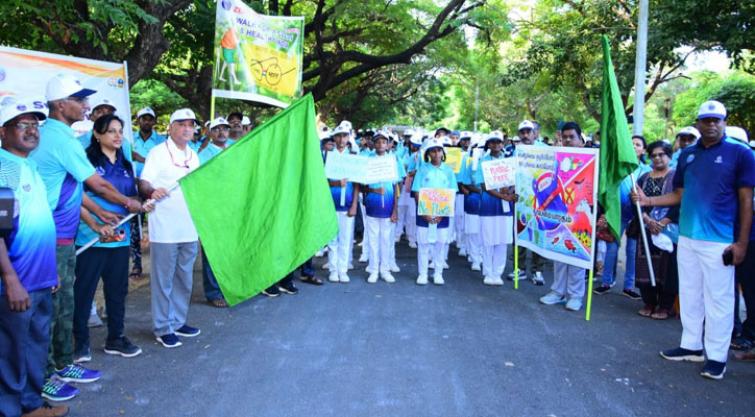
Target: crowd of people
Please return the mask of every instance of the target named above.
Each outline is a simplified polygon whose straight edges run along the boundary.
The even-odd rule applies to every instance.
[[[195,113],[187,108],[171,113],[166,136],[156,133],[157,114],[149,107],[137,111],[133,143],[124,137],[125,123],[112,101],[97,95],[71,76],[57,75],[47,82],[44,99],[21,97],[5,100],[0,110],[0,188],[0,199],[14,203],[11,226],[3,230],[0,248],[0,416],[64,416],[69,407],[44,403],[69,400],[79,394],[76,384],[98,381],[102,372],[81,365],[93,360],[88,327],[96,316],[94,297],[101,279],[108,328],[103,352],[130,359],[143,351],[126,336],[125,313],[129,281],[142,277],[141,229],[147,223],[149,241],[152,330],[158,343],[166,348],[181,347],[181,338],[198,336],[202,332],[188,323],[194,263],[202,248],[177,180],[225,150],[251,130],[251,120],[239,112],[205,122],[203,133]],[[675,315],[677,296],[683,329],[680,346],[660,353],[667,360],[705,362],[701,374],[714,380],[723,378],[730,347],[743,360],[755,360],[755,317],[739,322],[739,290],[749,311],[755,311],[755,252],[753,221],[753,189],[755,185],[755,142],[749,142],[745,130],[726,126],[725,105],[711,100],[701,105],[695,125],[680,130],[673,143],[633,136],[640,167],[621,186],[623,240],[611,235],[602,213],[597,220],[596,270],[602,278],[594,293],[607,294],[616,282],[618,256],[622,240],[626,256],[623,295],[644,302],[638,314],[661,321]],[[451,244],[485,285],[502,286],[507,263],[513,255],[515,188],[487,189],[480,166],[483,161],[515,157],[520,146],[600,147],[600,134],[586,135],[575,121],[559,124],[553,143],[541,136],[539,123],[525,119],[511,138],[500,131],[481,134],[440,128],[431,133],[418,129],[355,131],[348,120],[320,131],[323,161],[352,154],[396,160],[397,180],[364,185],[344,179],[327,178],[338,221],[338,233],[318,255],[327,251],[328,282],[350,283],[357,224],[363,229],[359,263],[366,263],[364,280],[370,284],[396,282],[396,243],[404,239],[417,255],[416,285],[444,285]],[[560,262],[553,262],[553,283],[539,302],[577,312],[583,308],[586,289],[586,270]],[[418,194],[423,188],[446,189],[456,194],[453,217],[418,215]],[[520,271],[509,279],[529,279],[535,286],[545,285],[546,260],[534,251],[519,250]],[[228,307],[207,258],[202,254],[204,295],[212,306]],[[269,297],[297,293],[293,272],[262,292]],[[301,282],[323,286],[311,259],[300,267]],[[450,147],[459,148],[462,156],[458,171],[444,162]],[[77,137],[72,126],[87,118],[92,129]],[[642,250],[641,227],[647,230],[650,252]],[[646,256],[651,258],[656,284],[652,285]]]

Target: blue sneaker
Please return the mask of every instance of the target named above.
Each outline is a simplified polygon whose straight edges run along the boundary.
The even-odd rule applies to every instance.
[[[709,379],[720,380],[723,378],[726,370],[726,363],[710,360],[708,360],[705,364],[701,373],[701,377],[702,376]]]
[[[51,401],[67,401],[79,394],[79,390],[76,388],[60,380],[57,377],[53,376],[45,382],[42,388],[41,396]]]
[[[95,382],[101,378],[101,372],[96,370],[91,370],[76,364],[72,364],[67,366],[61,370],[56,371],[56,375],[64,382],[86,383]]]
[[[193,337],[197,336],[201,333],[200,329],[189,326],[185,324],[183,326],[175,331],[175,334],[185,337]]]
[[[157,341],[167,348],[173,348],[178,347],[182,345],[182,343],[176,335],[172,333],[164,335],[155,337]]]
[[[703,352],[703,350],[690,350],[679,347],[677,348],[671,349],[660,352],[660,356],[667,360],[676,361],[703,362],[705,359]]]

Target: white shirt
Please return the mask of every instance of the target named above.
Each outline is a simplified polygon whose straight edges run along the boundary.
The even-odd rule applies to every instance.
[[[192,220],[181,189],[177,187],[170,192],[169,196],[158,202],[155,206],[154,211],[149,214],[149,234],[150,242],[161,243],[178,243],[193,242],[198,240],[198,235]],[[178,148],[170,137],[169,139],[151,149],[147,155],[141,175],[141,179],[147,181],[155,188],[164,188],[168,190],[181,178],[200,166],[198,155],[187,145],[183,151]]]

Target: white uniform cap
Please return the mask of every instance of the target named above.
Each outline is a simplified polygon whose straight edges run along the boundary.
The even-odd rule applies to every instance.
[[[735,126],[727,126],[725,129],[726,136],[743,142],[747,145],[749,140],[747,133],[743,128]]]
[[[152,108],[150,107],[146,107],[144,108],[143,108],[137,112],[136,117],[137,119],[145,115],[149,115],[153,117],[154,118],[156,118],[156,114]]]
[[[726,107],[721,103],[714,100],[704,102],[699,109],[697,119],[708,118],[712,118],[725,119],[727,115]]]
[[[226,119],[222,117],[218,117],[210,122],[209,128],[212,129],[216,127],[225,125],[226,126],[230,127],[230,125]]]
[[[191,109],[187,108],[182,108],[184,109],[179,109],[173,112],[170,117],[170,122],[171,124],[176,121],[191,120],[197,122],[195,114]]]
[[[63,74],[58,74],[49,80],[46,86],[46,98],[47,102],[64,99],[70,97],[85,98],[97,92],[95,90],[84,88],[80,81],[71,75]]]
[[[518,127],[518,131],[520,131],[524,129],[530,129],[535,130],[535,126],[534,125],[531,121],[527,120],[525,120],[521,122]]]
[[[691,135],[695,137],[697,139],[699,139],[701,135],[699,131],[694,127],[690,126],[689,126],[680,130],[677,134],[677,136],[680,135]]]
[[[40,121],[46,119],[48,114],[48,109],[45,101],[41,100],[22,100],[14,102],[9,102],[0,108],[0,126],[4,125],[11,120],[18,116],[26,114],[35,114]]]

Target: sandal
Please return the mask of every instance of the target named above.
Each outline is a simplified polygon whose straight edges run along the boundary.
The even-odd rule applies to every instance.
[[[138,270],[134,270],[129,274],[128,278],[131,280],[138,281],[144,278],[142,272],[143,271],[136,269]]]
[[[654,307],[649,305],[645,305],[642,309],[638,311],[638,315],[645,317],[651,317],[653,314]]]
[[[658,311],[654,312],[651,316],[652,319],[659,320],[665,320],[669,318],[669,313],[667,309],[659,309]]]
[[[320,279],[314,276],[302,276],[301,279],[302,282],[314,285],[323,285],[323,281]]]
[[[228,306],[227,302],[222,298],[218,299],[212,300],[211,299],[210,304],[213,306],[217,308],[227,308]]]

